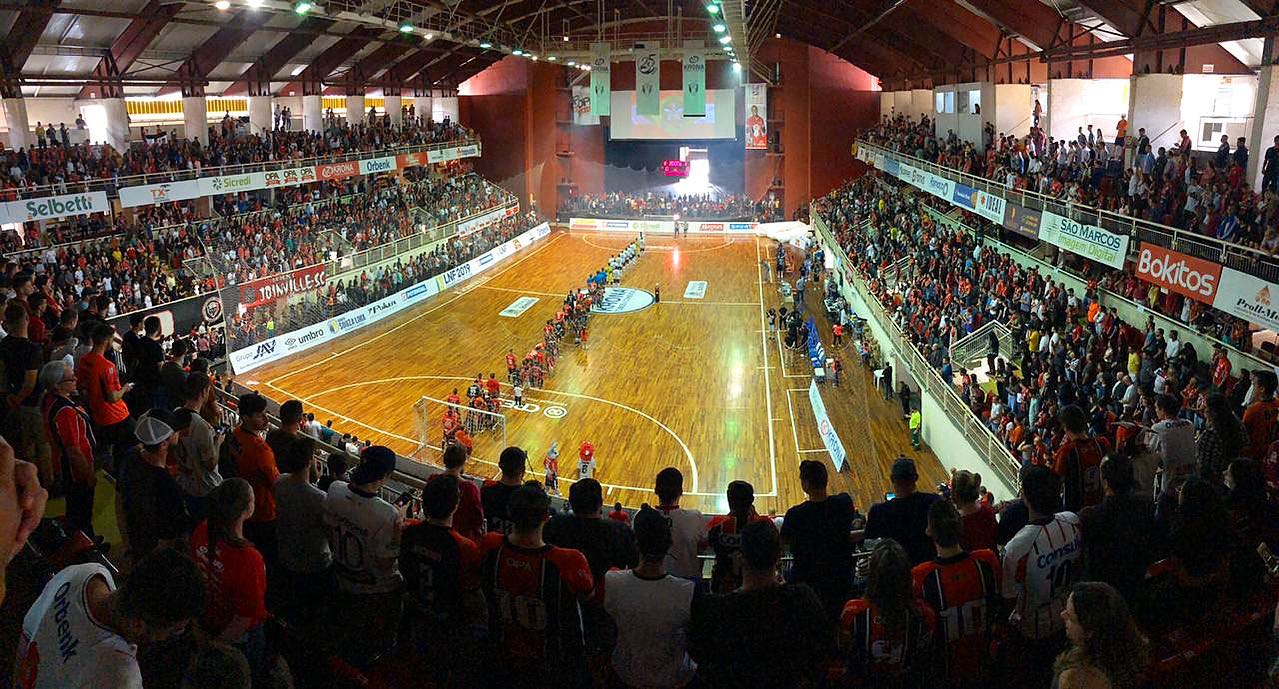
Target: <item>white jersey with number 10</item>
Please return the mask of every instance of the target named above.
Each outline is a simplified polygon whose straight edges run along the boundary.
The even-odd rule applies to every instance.
[[[1061,613],[1078,572],[1081,553],[1081,534],[1078,516],[1070,512],[1059,512],[1046,522],[1026,524],[1008,543],[1003,561],[1003,577],[1004,597],[1017,600],[1008,622],[1027,638],[1040,639],[1050,637],[1064,629]]]

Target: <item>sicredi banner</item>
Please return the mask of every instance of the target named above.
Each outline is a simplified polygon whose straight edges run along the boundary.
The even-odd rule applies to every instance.
[[[1257,277],[1226,267],[1222,267],[1220,283],[1212,303],[1213,307],[1270,330],[1279,330],[1279,309],[1274,301],[1279,297],[1279,286]]]
[[[1114,268],[1123,268],[1130,240],[1128,236],[1115,234],[1096,226],[1084,224],[1048,211],[1043,211],[1040,226],[1040,239],[1078,255],[1097,261]]]
[[[1156,245],[1143,242],[1140,246],[1135,271],[1138,277],[1162,288],[1207,304],[1213,304],[1221,279],[1222,266],[1213,262],[1197,258]]]
[[[105,192],[99,191],[13,201],[3,205],[11,222],[23,222],[43,220],[110,211],[110,205]]]
[[[243,174],[219,176],[198,179],[202,195],[207,196],[222,194],[230,194],[266,188],[265,173],[244,173]]]
[[[376,302],[345,313],[313,326],[289,332],[232,352],[229,358],[232,368],[238,375],[285,357],[317,346],[375,323],[441,292],[439,275],[407,288]],[[457,284],[497,263],[500,258],[511,255],[550,235],[549,224],[543,223],[468,263],[465,275],[454,280],[451,284]]]
[[[1005,215],[1005,200],[1001,197],[960,184],[956,183],[953,191],[952,202],[995,223],[1002,223]]]
[[[180,181],[120,188],[119,194],[122,207],[126,208],[199,198],[203,195],[198,180],[184,180]]]

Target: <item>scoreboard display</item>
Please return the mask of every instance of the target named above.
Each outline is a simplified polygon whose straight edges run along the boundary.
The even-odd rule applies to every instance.
[[[675,159],[673,160],[665,160],[662,165],[662,172],[667,177],[687,178],[689,171],[689,165],[688,161]]]

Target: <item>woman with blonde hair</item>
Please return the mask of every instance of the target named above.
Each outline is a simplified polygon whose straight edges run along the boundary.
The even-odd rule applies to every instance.
[[[1136,626],[1122,597],[1111,585],[1100,582],[1082,582],[1074,586],[1062,612],[1070,647],[1057,657],[1054,667],[1054,689],[1131,689],[1136,686],[1146,665],[1148,643]]]

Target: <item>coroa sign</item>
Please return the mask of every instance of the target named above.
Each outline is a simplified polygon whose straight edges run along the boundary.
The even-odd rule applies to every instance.
[[[1213,303],[1221,278],[1222,266],[1215,263],[1143,242],[1140,247],[1136,268],[1136,273],[1141,279],[1173,292],[1207,304]]]

